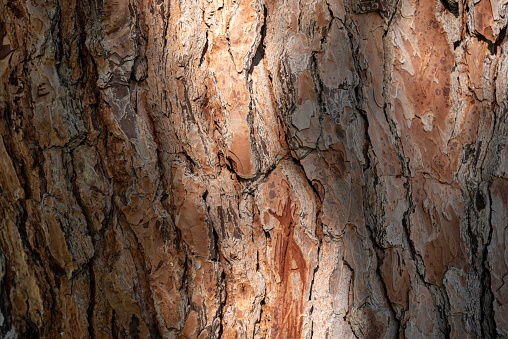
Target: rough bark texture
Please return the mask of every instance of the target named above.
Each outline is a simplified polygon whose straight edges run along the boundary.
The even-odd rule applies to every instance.
[[[312,0],[0,0],[0,337],[84,338],[135,337],[148,338],[478,338],[508,337],[508,149],[507,145],[508,81],[508,0]]]

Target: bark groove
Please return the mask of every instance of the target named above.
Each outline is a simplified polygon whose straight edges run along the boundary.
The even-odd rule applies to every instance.
[[[0,7],[0,338],[315,338],[508,338],[508,37],[508,0],[367,0],[212,0],[191,2],[184,0],[3,0]]]

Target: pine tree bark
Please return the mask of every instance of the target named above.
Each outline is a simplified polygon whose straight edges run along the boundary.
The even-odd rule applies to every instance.
[[[206,0],[1,0],[0,15],[0,337],[9,338],[403,338],[508,338],[508,71],[508,0],[310,0]]]

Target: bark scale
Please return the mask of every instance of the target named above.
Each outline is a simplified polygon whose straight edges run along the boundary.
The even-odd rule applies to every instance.
[[[508,150],[507,144],[508,82],[508,0],[396,0],[314,0],[206,0],[3,0],[0,4],[0,328],[1,337],[131,338],[488,338],[508,336]]]

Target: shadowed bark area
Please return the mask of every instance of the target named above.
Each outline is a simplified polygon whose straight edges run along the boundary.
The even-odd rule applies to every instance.
[[[508,338],[508,37],[508,0],[241,0],[1,0],[0,9],[0,337],[5,338],[375,338]]]

